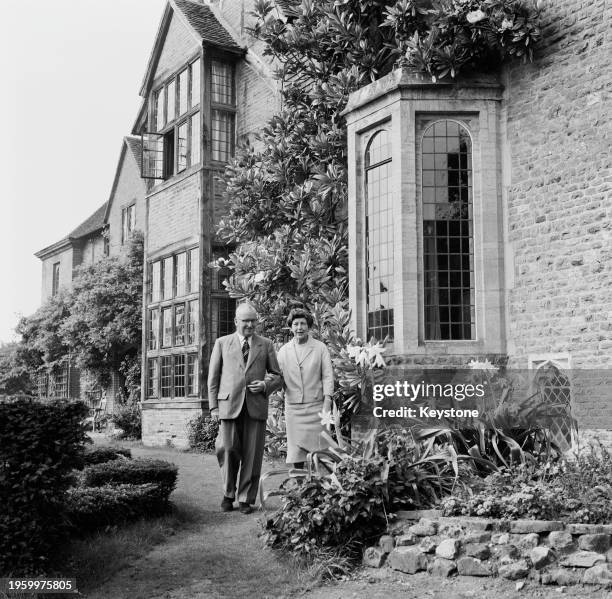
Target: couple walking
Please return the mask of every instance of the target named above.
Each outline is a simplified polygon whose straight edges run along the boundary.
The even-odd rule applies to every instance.
[[[309,330],[313,322],[312,316],[304,309],[293,309],[286,320],[295,338],[280,349],[277,356],[271,341],[255,334],[258,314],[250,304],[239,304],[235,317],[236,333],[217,339],[211,355],[208,380],[208,394],[211,417],[220,421],[219,431],[216,443],[216,454],[222,473],[224,496],[221,505],[222,511],[231,511],[237,498],[241,513],[251,513],[257,496],[264,449],[269,394],[282,387],[285,395],[285,414],[287,426],[287,462],[302,467],[308,451],[322,448],[320,434],[323,430],[319,413],[331,411],[334,380],[330,355],[325,345],[311,337]]]

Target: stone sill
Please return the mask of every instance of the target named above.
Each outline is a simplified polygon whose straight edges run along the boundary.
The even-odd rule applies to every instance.
[[[175,400],[160,401],[162,400],[148,400],[141,402],[141,406],[142,410],[165,409],[200,409],[205,405],[206,407],[209,401],[196,398],[191,399]]]

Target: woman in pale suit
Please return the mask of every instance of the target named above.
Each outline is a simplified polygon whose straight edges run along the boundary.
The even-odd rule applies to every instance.
[[[287,323],[294,336],[293,340],[285,344],[278,352],[278,361],[283,374],[285,398],[285,414],[287,433],[287,463],[291,463],[302,468],[308,452],[326,448],[327,444],[321,438],[321,433],[325,430],[321,422],[320,412],[331,412],[334,381],[331,357],[327,348],[323,343],[312,338],[308,333],[313,321],[311,314],[302,308],[292,309],[287,319]]]

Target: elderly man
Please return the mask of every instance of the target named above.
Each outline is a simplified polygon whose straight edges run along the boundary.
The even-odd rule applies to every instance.
[[[219,433],[216,442],[216,455],[222,471],[224,495],[220,509],[225,512],[233,510],[237,490],[240,513],[251,514],[257,495],[263,457],[268,406],[268,396],[281,385],[280,371],[272,341],[254,334],[258,315],[250,304],[239,304],[235,317],[236,333],[218,338],[215,343],[209,364],[208,391],[209,405],[212,417],[220,420]]]

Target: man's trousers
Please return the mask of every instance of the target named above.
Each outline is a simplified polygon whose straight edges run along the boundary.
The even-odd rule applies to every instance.
[[[222,474],[224,496],[232,498],[237,497],[238,501],[250,504],[254,504],[256,500],[259,486],[265,441],[266,421],[253,419],[249,416],[245,401],[239,416],[235,419],[220,420],[219,432],[215,444],[216,453]]]

